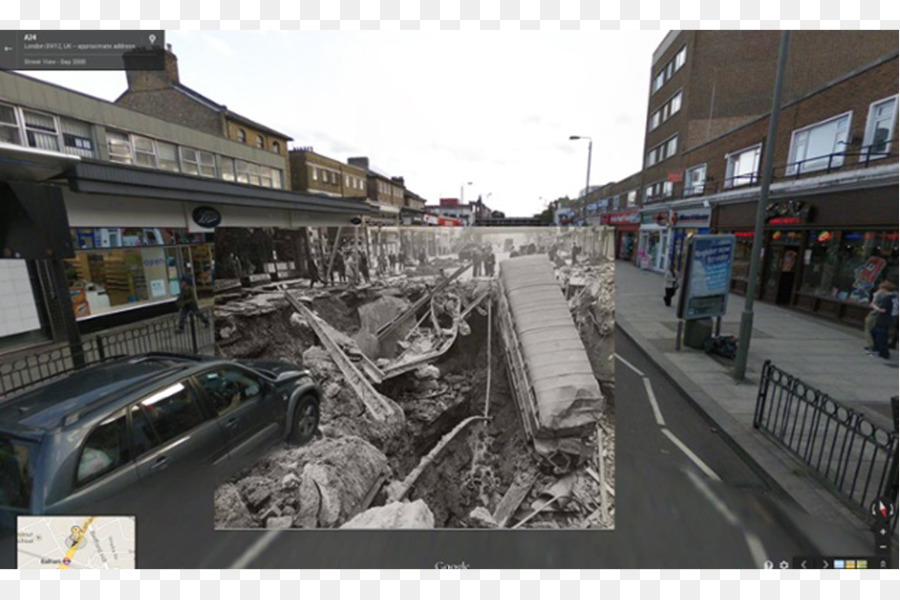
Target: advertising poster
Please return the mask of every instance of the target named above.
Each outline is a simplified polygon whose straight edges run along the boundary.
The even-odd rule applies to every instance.
[[[678,311],[678,317],[687,320],[717,317],[725,314],[730,287],[731,271],[734,253],[735,237],[731,235],[698,235],[691,238],[684,280],[685,284]]]

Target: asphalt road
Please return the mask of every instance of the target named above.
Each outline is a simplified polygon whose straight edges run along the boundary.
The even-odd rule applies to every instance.
[[[622,333],[617,333],[616,430],[616,529],[612,531],[300,531],[241,531],[217,532],[212,530],[212,480],[201,476],[162,499],[147,499],[147,506],[138,516],[138,566],[142,568],[431,568],[438,563],[488,568],[762,568],[766,559],[774,562],[817,553],[802,528],[819,525],[795,520],[797,508],[770,486],[691,405]],[[15,566],[14,537],[7,534],[0,539],[0,569]],[[858,551],[858,540],[846,539],[847,553]]]

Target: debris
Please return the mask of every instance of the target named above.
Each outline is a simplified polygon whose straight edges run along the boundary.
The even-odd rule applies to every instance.
[[[500,528],[505,527],[511,517],[521,504],[537,480],[538,476],[537,469],[532,471],[523,473],[520,472],[518,477],[509,488],[501,500],[492,517]]]
[[[255,527],[255,523],[249,510],[241,498],[237,488],[234,484],[226,484],[218,487],[214,495],[215,517],[215,528],[219,529],[226,528],[246,528]]]
[[[482,506],[478,506],[470,512],[469,517],[475,526],[481,528],[488,528],[493,529],[498,527],[498,524],[488,510]]]
[[[418,499],[413,502],[402,502],[396,501],[384,506],[371,508],[343,524],[340,529],[434,529],[434,515],[422,499]]]
[[[555,498],[559,499],[557,503],[558,508],[563,509],[567,506],[572,496],[574,486],[576,478],[575,473],[570,473],[552,484],[541,491],[532,506],[534,508],[543,503],[549,498]]]
[[[438,379],[440,376],[440,370],[436,367],[432,365],[423,365],[415,370],[414,375],[417,379]]]
[[[284,529],[291,528],[293,519],[289,516],[282,516],[280,517],[271,517],[266,520],[266,529]]]
[[[568,496],[564,495],[556,495],[540,505],[539,507],[532,511],[529,515],[512,527],[512,529],[518,529],[556,502]]]
[[[423,471],[432,463],[443,448],[461,431],[469,424],[478,420],[486,420],[488,417],[480,416],[472,416],[460,422],[454,429],[444,436],[438,444],[422,459],[417,467],[411,471],[403,481],[400,486],[396,486],[389,490],[389,498],[392,500],[401,500],[407,494]]]

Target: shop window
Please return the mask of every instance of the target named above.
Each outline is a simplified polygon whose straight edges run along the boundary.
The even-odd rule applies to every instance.
[[[152,139],[136,135],[132,135],[132,141],[134,150],[135,164],[153,168],[157,167],[154,141]]]
[[[688,169],[685,174],[684,191],[684,195],[696,195],[703,194],[705,185],[707,167],[705,163]]]
[[[90,433],[79,456],[76,478],[78,485],[83,485],[95,480],[123,465],[130,463],[131,459],[127,423],[125,414],[121,413],[101,423],[94,431]]]
[[[15,107],[8,105],[0,104],[0,142],[21,145],[21,136],[17,119]]]
[[[759,160],[761,148],[761,144],[736,152],[732,153],[726,156],[726,171],[724,187],[728,188],[754,184],[758,181]]]
[[[107,141],[109,161],[125,164],[132,164],[133,160],[132,155],[132,150],[130,138],[128,134],[114,131],[107,131],[106,137]]]
[[[30,147],[46,150],[59,151],[58,133],[54,116],[27,110],[23,110],[26,138]]]
[[[61,125],[63,136],[64,149],[67,153],[89,158],[95,157],[94,144],[91,132],[91,124],[66,118],[61,120]]]
[[[896,232],[873,231],[846,231],[816,230],[808,233],[807,255],[804,259],[803,276],[800,288],[801,292],[861,304],[869,304],[871,291],[884,279],[896,285],[898,281],[898,252]]]
[[[843,164],[845,149],[849,134],[851,113],[847,112],[834,118],[794,131],[792,137],[789,158],[788,175],[837,167]]]
[[[888,155],[892,146],[892,135],[896,124],[898,95],[872,104],[869,111],[863,145],[863,155],[860,160],[870,160],[874,158],[882,158]]]

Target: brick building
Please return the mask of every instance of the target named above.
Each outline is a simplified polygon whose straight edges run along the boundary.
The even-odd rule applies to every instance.
[[[761,299],[853,323],[861,322],[872,277],[897,282],[897,32],[802,32],[791,36],[777,136],[773,141],[774,169],[759,290]],[[672,260],[680,268],[689,235],[711,231],[736,233],[739,240],[731,288],[738,293],[745,291],[753,224],[778,51],[778,32],[696,32],[671,32],[654,54],[641,185],[641,221],[637,258],[642,267],[663,271]]]
[[[368,157],[353,157],[348,159],[348,164],[365,171],[367,179],[366,195],[371,204],[377,207],[381,214],[380,218],[386,224],[399,224],[401,210],[404,205],[404,197],[405,183],[403,177],[391,177],[378,172],[370,168]]]
[[[169,44],[165,52],[165,69],[161,71],[147,71],[128,69],[126,73],[128,88],[114,102],[121,106],[214,135],[220,136],[282,156],[287,161],[288,153],[287,142],[292,139],[287,135],[231,111],[227,107],[212,100],[180,82],[177,59]]]
[[[299,191],[323,194],[336,197],[349,197],[362,198],[367,197],[367,171],[359,166],[350,165],[314,152],[311,147],[301,149],[292,149],[289,154],[292,189]]]

